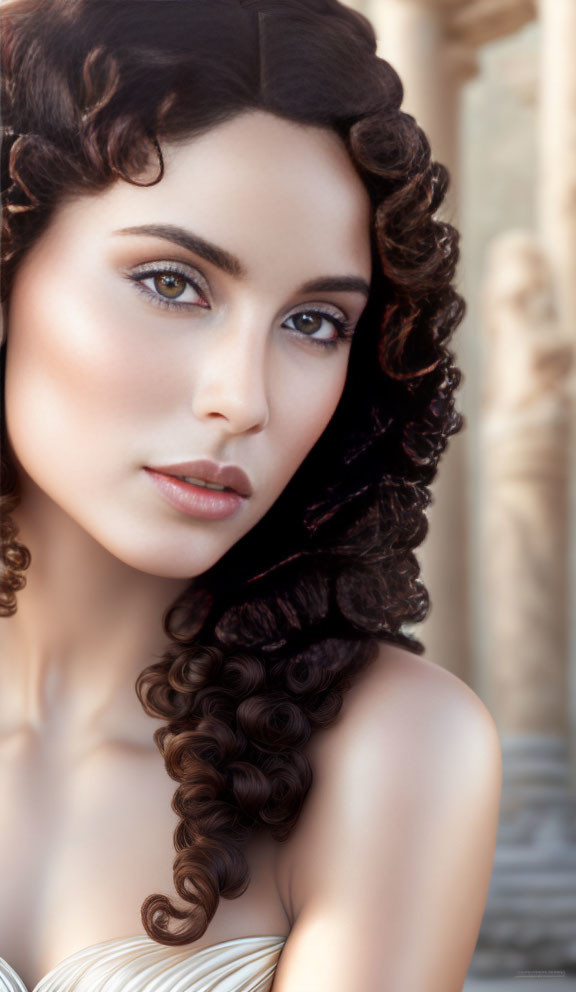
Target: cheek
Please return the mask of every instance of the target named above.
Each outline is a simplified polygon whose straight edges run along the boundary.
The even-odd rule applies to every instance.
[[[8,437],[17,457],[25,469],[41,485],[48,484],[57,471],[66,466],[68,472],[83,465],[87,471],[86,482],[90,485],[97,464],[101,475],[121,437],[123,424],[145,410],[153,377],[141,369],[142,361],[131,347],[121,317],[103,311],[98,292],[81,289],[74,295],[61,286],[52,290],[39,276],[36,268],[33,283],[24,272],[13,289],[9,318],[5,397]]]

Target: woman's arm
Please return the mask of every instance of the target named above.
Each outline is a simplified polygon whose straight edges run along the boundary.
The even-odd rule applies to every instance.
[[[462,681],[436,665],[403,651],[373,669],[358,691],[350,690],[351,702],[331,740],[319,749],[314,786],[303,812],[292,857],[290,892],[295,921],[277,968],[272,992],[461,992],[477,940],[492,870],[501,791],[501,748],[494,720],[482,702]]]

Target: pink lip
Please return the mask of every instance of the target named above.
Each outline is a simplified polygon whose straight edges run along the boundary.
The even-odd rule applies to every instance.
[[[200,459],[177,464],[146,467],[149,470],[171,476],[186,476],[199,479],[206,482],[222,485],[233,490],[239,495],[246,498],[252,495],[252,485],[246,473],[239,466],[229,465],[221,465],[211,460],[205,459]],[[217,495],[224,495],[213,492]]]
[[[146,473],[164,500],[175,509],[186,515],[197,519],[208,520],[222,520],[235,516],[246,499],[233,489],[217,490],[208,489],[173,476],[150,468],[145,468]]]

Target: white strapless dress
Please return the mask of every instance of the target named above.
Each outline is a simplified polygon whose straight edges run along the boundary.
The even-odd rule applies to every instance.
[[[0,992],[269,992],[278,960],[286,939],[281,936],[256,936],[231,939],[196,950],[187,951],[158,943],[145,935],[103,941],[80,950],[68,956],[40,980],[32,990],[28,990],[14,969],[0,956]]]

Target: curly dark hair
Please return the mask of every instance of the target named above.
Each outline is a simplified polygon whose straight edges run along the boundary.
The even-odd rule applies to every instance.
[[[343,396],[325,431],[268,514],[209,570],[192,582],[161,618],[170,645],[161,658],[140,672],[134,687],[145,711],[168,722],[153,734],[170,776],[179,783],[171,805],[181,819],[175,831],[174,884],[189,909],[180,911],[166,895],[151,894],[141,906],[142,923],[150,938],[165,944],[185,944],[202,936],[221,898],[244,893],[250,879],[243,845],[254,831],[267,830],[276,840],[286,839],[300,813],[313,776],[304,748],[312,732],[334,722],[353,679],[375,659],[384,640],[422,655],[424,645],[405,629],[428,615],[429,598],[414,551],[427,534],[431,483],[449,436],[463,428],[464,416],[455,410],[453,395],[462,377],[446,344],[464,314],[464,303],[452,284],[458,257],[458,231],[435,216],[450,181],[446,167],[432,160],[429,141],[412,116],[400,110],[403,92],[398,75],[376,52],[376,36],[368,18],[334,0],[11,0],[3,5],[2,172],[3,229],[2,302],[7,303],[16,267],[66,196],[102,190],[119,178],[134,183],[157,160],[156,183],[163,177],[162,140],[190,139],[249,109],[262,109],[288,120],[333,129],[342,139],[370,197],[373,274],[370,296],[354,337]],[[18,504],[18,483],[2,427],[2,616],[12,615],[31,560],[9,515]],[[0,377],[4,380],[4,344]]]

